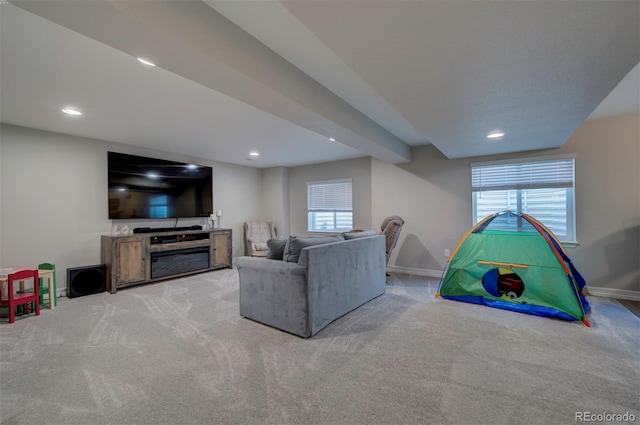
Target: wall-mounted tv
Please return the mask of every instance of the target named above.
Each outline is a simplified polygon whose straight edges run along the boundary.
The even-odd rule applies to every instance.
[[[108,185],[109,219],[156,219],[202,217],[207,217],[213,212],[212,191],[212,168],[210,167],[112,152],[108,152]]]

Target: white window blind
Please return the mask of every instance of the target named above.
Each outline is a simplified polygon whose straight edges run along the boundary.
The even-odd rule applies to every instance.
[[[546,160],[531,162],[508,163],[488,165],[472,165],[472,191],[487,190],[500,190],[561,187],[566,188],[572,188],[574,183],[574,158],[563,158],[565,159]]]
[[[471,163],[474,223],[493,213],[505,210],[517,211],[531,215],[547,226],[562,242],[575,242],[575,212],[574,205],[575,159],[571,157],[555,157],[532,160],[490,163]]]
[[[353,225],[352,194],[352,179],[346,179],[344,180],[338,180],[319,182],[307,182],[308,221],[308,231],[321,231],[334,232],[351,230]]]

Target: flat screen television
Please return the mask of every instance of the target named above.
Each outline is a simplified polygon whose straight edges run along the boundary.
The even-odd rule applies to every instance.
[[[213,212],[212,191],[212,168],[210,167],[138,156],[112,152],[108,152],[108,185],[109,219],[156,219],[179,218],[207,217]]]

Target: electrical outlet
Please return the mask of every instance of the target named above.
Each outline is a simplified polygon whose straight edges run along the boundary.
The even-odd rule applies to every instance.
[[[444,254],[445,258],[449,258],[450,256],[450,251],[449,249],[445,249],[444,252]]]

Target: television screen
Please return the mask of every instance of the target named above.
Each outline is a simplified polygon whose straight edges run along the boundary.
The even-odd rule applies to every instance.
[[[137,218],[152,219],[199,217],[207,217],[213,212],[212,191],[212,171],[211,167],[143,157],[113,152],[108,152],[108,183],[109,219],[133,219]]]

